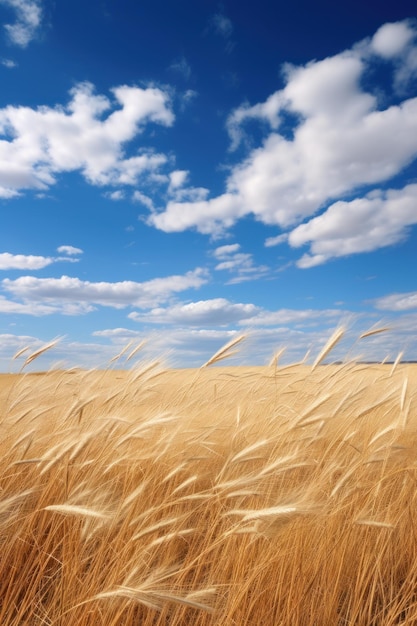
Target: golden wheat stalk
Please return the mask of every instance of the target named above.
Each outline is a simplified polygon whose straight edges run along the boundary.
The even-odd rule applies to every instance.
[[[338,327],[334,332],[317,357],[313,364],[312,369],[313,370],[323,361],[328,354],[341,339],[345,333],[345,327]]]
[[[363,339],[374,335],[389,331],[391,329],[388,327],[381,327],[377,328],[371,329],[363,333],[359,336],[359,339]]]
[[[222,360],[230,357],[234,355],[238,351],[230,350],[233,348],[244,340],[245,340],[247,335],[243,334],[236,337],[227,343],[219,350],[206,362],[199,368],[201,369],[207,367]]]
[[[43,345],[42,347],[35,351],[30,354],[26,359],[21,369],[23,370],[27,365],[47,351],[55,347],[60,340],[60,338],[58,338],[48,343]]]
[[[43,510],[59,513],[66,515],[70,515],[96,518],[105,520],[110,519],[109,515],[96,510],[91,508],[67,504],[61,504],[57,505],[50,505],[43,508]]]
[[[120,359],[127,351],[132,345],[134,341],[130,341],[119,353],[110,359],[109,363],[112,363]]]

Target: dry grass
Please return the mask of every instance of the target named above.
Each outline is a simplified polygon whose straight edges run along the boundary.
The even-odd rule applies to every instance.
[[[129,371],[74,371],[0,376],[1,467],[0,472],[0,625],[5,626],[138,626],[271,626],[372,626],[417,623],[417,365],[318,365],[340,336],[335,333],[312,367],[301,365],[256,368],[207,367],[192,371],[162,371],[155,365]]]

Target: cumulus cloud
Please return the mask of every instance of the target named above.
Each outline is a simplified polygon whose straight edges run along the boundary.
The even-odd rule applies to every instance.
[[[214,298],[216,299],[204,300],[183,304],[179,304],[166,308],[155,308],[148,311],[145,315],[133,312],[127,316],[134,321],[150,324],[179,324],[189,326],[209,325],[210,326],[225,326],[239,322],[255,315],[259,308],[253,304],[233,303],[223,298]]]
[[[0,3],[11,8],[15,11],[15,22],[3,25],[11,43],[24,48],[35,38],[41,25],[42,17],[42,8],[39,0],[0,0]]]
[[[0,254],[0,270],[18,269],[21,270],[35,270],[44,268],[53,263],[55,259],[51,257],[38,256],[32,255],[25,255],[19,254],[15,255],[10,253],[5,252]]]
[[[186,170],[175,170],[169,174],[169,180],[170,180],[168,192],[172,192],[177,189],[183,187],[187,180],[190,173]]]
[[[202,198],[191,199],[187,201],[169,201],[164,212],[154,214],[149,217],[148,223],[166,232],[180,232],[191,228],[195,228],[203,234],[218,235],[222,234],[225,228],[231,227],[239,217],[243,217],[245,213],[244,209],[236,195],[230,194],[224,194],[215,198],[206,200]],[[209,190],[204,190],[204,195],[207,196]]]
[[[385,59],[391,60],[394,64],[394,87],[400,94],[406,90],[410,82],[417,74],[417,52],[416,43],[417,35],[414,21],[409,20],[383,25],[376,33],[372,39],[370,46],[372,51]]]
[[[95,93],[91,83],[80,83],[70,91],[71,99],[67,106],[41,107],[34,109],[28,107],[8,106],[0,110],[0,197],[13,197],[24,189],[45,189],[54,184],[58,173],[80,170],[88,182],[95,185],[135,185],[141,176],[156,173],[167,160],[166,156],[145,149],[131,156],[126,155],[124,145],[138,136],[143,130],[145,125],[151,122],[168,126],[172,124],[174,119],[167,94],[155,87],[142,88],[123,85],[112,89],[113,100]]]
[[[374,190],[364,197],[348,201],[339,201],[331,205],[324,213],[297,227],[288,235],[288,243],[295,248],[310,244],[310,253],[303,255],[297,262],[298,267],[307,268],[325,263],[330,259],[363,252],[368,252],[400,242],[406,238],[409,227],[417,223],[417,183],[398,190]]]
[[[385,58],[391,58],[397,56],[402,53],[405,47],[411,42],[415,35],[413,28],[406,22],[398,22],[396,23],[388,23],[380,27],[371,40],[371,49],[377,54]]]
[[[4,278],[2,285],[4,291],[21,300],[25,304],[42,302],[44,305],[53,307],[55,312],[62,311],[67,314],[92,311],[95,304],[120,309],[133,306],[140,308],[150,308],[167,301],[173,294],[190,289],[197,289],[207,281],[207,274],[203,269],[198,268],[183,275],[173,275],[162,278],[157,278],[140,283],[132,281],[111,282],[97,282],[83,281],[78,278],[65,276],[58,278],[38,278],[31,276],[23,276],[13,280]]]
[[[229,116],[228,127],[235,148],[245,132],[245,122],[254,120],[264,125],[266,136],[259,147],[251,149],[247,157],[233,167],[227,179],[225,192],[218,196],[183,200],[179,198],[169,200],[164,210],[150,216],[149,223],[166,232],[177,232],[193,228],[202,233],[218,236],[244,216],[251,214],[259,221],[285,229],[296,226],[306,219],[363,188],[370,189],[396,176],[417,157],[417,98],[406,99],[382,109],[374,93],[367,91],[363,79],[375,61],[391,65],[397,73],[410,65],[410,54],[417,54],[414,42],[417,31],[413,22],[403,22],[380,29],[375,37],[339,54],[298,67],[285,66],[285,87],[272,94],[262,103],[241,106]],[[282,239],[271,238],[267,245],[279,243]]]
[[[374,300],[374,305],[377,309],[391,311],[399,312],[417,309],[417,292],[406,292],[404,293],[394,293]]]
[[[222,12],[217,12],[219,13],[214,14],[211,19],[211,23],[216,33],[226,38],[230,37],[233,32],[233,24],[231,20]]]
[[[36,255],[13,254],[5,252],[0,254],[0,270],[36,270],[45,268],[53,263],[62,261],[73,262],[77,262],[78,259],[68,258],[67,256],[63,257],[47,257]],[[68,255],[77,255],[82,253],[82,251],[71,246],[62,246],[56,251]]]

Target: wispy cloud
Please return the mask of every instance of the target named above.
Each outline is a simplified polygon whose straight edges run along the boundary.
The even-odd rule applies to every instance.
[[[219,261],[215,267],[216,271],[226,271],[234,275],[226,284],[235,284],[246,281],[258,279],[263,276],[269,273],[269,268],[264,265],[255,265],[252,254],[240,252],[240,244],[231,244],[218,247],[213,251],[213,256]]]
[[[153,211],[154,207],[153,202],[151,198],[145,194],[137,190],[133,193],[132,199],[136,202],[140,203],[146,207],[151,211]]]
[[[225,13],[222,7],[218,11],[211,16],[209,22],[209,29],[217,35],[221,37],[225,42],[225,49],[228,54],[235,48],[235,43],[232,39],[234,28],[233,22]]]
[[[224,37],[224,38],[228,38],[232,35],[233,31],[233,24],[231,20],[222,12],[216,12],[211,18],[211,23],[216,33]]]
[[[186,80],[190,79],[192,73],[190,64],[184,56],[181,56],[172,63],[169,67],[170,70],[180,76]]]
[[[126,198],[125,193],[123,190],[115,190],[117,191],[107,192],[103,196],[111,200],[116,201],[120,201]]]
[[[57,252],[61,254],[65,254],[71,256],[77,256],[83,254],[83,250],[79,248],[69,245],[62,245],[57,248]]]
[[[42,22],[42,6],[40,0],[0,0],[0,3],[11,8],[15,11],[15,22],[3,25],[11,43],[20,47],[24,48],[36,37]]]
[[[13,60],[4,58],[5,59],[1,59],[0,64],[9,69],[13,69],[13,68],[17,67],[18,63]]]

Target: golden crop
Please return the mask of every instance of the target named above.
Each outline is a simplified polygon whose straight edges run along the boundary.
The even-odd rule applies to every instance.
[[[0,376],[0,624],[4,626],[213,626],[385,626],[417,623],[417,365],[320,364],[329,351],[325,348],[313,366],[205,367],[199,370],[161,370],[156,364],[125,371],[74,370]]]

